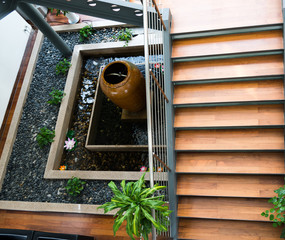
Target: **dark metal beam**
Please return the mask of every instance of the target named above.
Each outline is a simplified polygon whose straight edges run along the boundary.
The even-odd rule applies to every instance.
[[[202,152],[204,153],[208,152],[206,153],[213,152],[284,152],[284,149],[257,149],[259,150],[255,149],[244,149],[228,150],[190,150],[184,149],[186,150],[175,150],[176,153],[183,152],[187,153],[190,152]]]
[[[171,55],[172,45],[170,33],[171,18],[171,14],[169,9],[163,9],[162,16],[166,27],[166,31],[163,31],[163,38],[164,46],[163,44],[164,60],[165,92],[168,97],[169,101],[166,105],[166,119],[167,141],[167,146],[168,166],[170,167],[171,171],[168,172],[169,196],[169,207],[172,211],[170,218],[170,236],[175,240],[177,239],[178,225],[176,215],[177,217],[177,211],[176,180],[175,165],[176,167],[174,145],[175,139],[175,135],[173,127],[174,119],[174,111],[172,103],[173,95],[172,74],[172,68]]]
[[[271,129],[284,128],[285,125],[254,125],[252,126],[217,126],[199,127],[177,127],[173,128],[177,131],[183,130],[209,130],[226,129],[230,129],[228,130],[235,129]]]
[[[68,46],[56,32],[51,28],[47,22],[43,19],[38,10],[37,10],[31,5],[23,2],[19,2],[18,5],[19,9],[30,18],[30,19],[39,29],[62,53],[65,56],[70,56],[72,53],[71,49]]]
[[[1,0],[0,3],[0,20],[10,13],[16,9],[17,4],[17,0]]]
[[[263,31],[282,30],[283,28],[283,24],[274,24],[272,25],[265,25],[249,27],[245,27],[229,29],[221,29],[209,31],[192,32],[186,33],[182,33],[172,34],[172,38],[173,40],[184,39],[196,38],[205,37],[217,36],[226,35],[236,34],[247,33],[259,32]]]
[[[172,58],[174,64],[175,63],[183,62],[202,61],[216,60],[229,59],[244,58],[261,56],[280,55],[284,54],[283,53],[283,49],[275,49],[277,50],[258,51],[251,52],[233,53],[225,54],[211,55],[203,56],[183,57],[176,57]]]
[[[283,79],[284,75],[269,75],[267,76],[246,77],[234,78],[214,79],[210,79],[194,80],[188,80],[172,82],[174,86],[179,85],[183,85],[202,84],[206,84],[217,83],[230,82],[234,82],[253,81],[262,81]]]
[[[143,17],[142,13],[143,9],[142,5],[123,1],[121,0],[74,0],[70,1],[48,0],[21,0],[22,2],[26,2],[30,3],[49,7],[77,13],[82,14],[88,15],[101,18],[120,22],[130,24],[137,26],[143,26]],[[150,7],[149,11],[153,13],[154,18],[158,17],[154,8]]]
[[[252,105],[262,105],[279,104],[283,104],[284,102],[284,100],[265,100],[261,101],[244,101],[226,102],[218,102],[200,103],[196,103],[190,104],[192,103],[186,104],[173,104],[174,108],[183,108],[188,107],[186,108],[195,107],[207,107],[226,106],[233,106]]]

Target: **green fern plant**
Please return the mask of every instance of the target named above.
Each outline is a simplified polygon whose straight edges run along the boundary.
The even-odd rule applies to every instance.
[[[86,26],[80,29],[79,33],[80,35],[80,42],[83,42],[84,40],[88,40],[93,33],[93,28],[89,25]]]
[[[78,196],[84,188],[84,184],[85,186],[86,182],[82,181],[78,178],[76,177],[72,177],[72,178],[68,180],[67,185],[65,188],[66,188],[68,194],[74,197]]]
[[[55,136],[55,132],[54,130],[50,130],[46,127],[44,127],[40,129],[40,131],[37,136],[36,139],[40,147],[42,148],[46,145],[47,145],[52,142],[55,140],[53,140]]]
[[[127,47],[129,42],[132,38],[132,30],[127,28],[120,30],[118,35],[117,38],[117,39],[121,41],[125,41],[125,43],[124,48],[126,45]]]
[[[57,65],[56,66],[56,73],[57,75],[61,73],[63,74],[67,74],[68,71],[71,65],[71,63],[64,58],[64,60],[63,61],[59,61]]]
[[[283,225],[284,227],[285,220],[285,185],[274,191],[278,195],[268,200],[268,202],[273,204],[273,206],[272,208],[261,213],[261,215],[265,217],[269,217],[269,220],[273,222],[273,227],[277,227]],[[285,238],[285,228],[283,228],[280,238]]]
[[[49,95],[51,96],[51,100],[50,100],[46,102],[52,105],[56,105],[61,103],[62,99],[65,95],[65,93],[63,91],[55,89],[52,89],[54,90],[50,92]]]
[[[124,179],[121,183],[122,191],[119,190],[112,180],[108,185],[114,193],[114,197],[108,202],[97,208],[103,208],[105,213],[115,209],[119,209],[115,216],[116,218],[113,227],[113,231],[115,236],[117,231],[123,222],[127,221],[126,231],[132,240],[135,240],[134,236],[140,237],[141,235],[146,240],[148,240],[148,236],[152,229],[152,224],[159,231],[166,231],[168,230],[167,226],[169,225],[169,216],[171,212],[165,204],[164,200],[163,202],[164,195],[158,196],[154,196],[154,193],[159,190],[166,188],[165,186],[160,186],[156,185],[152,188],[148,188],[145,186],[145,182],[144,178],[145,174],[143,174],[141,178],[136,182],[130,182],[126,184]],[[157,212],[155,213],[161,217],[154,219],[151,214],[152,208]]]

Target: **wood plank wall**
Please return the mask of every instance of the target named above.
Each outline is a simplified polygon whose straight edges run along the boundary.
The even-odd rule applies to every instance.
[[[173,14],[172,34],[173,86],[174,90],[173,101],[175,112],[174,126],[175,138],[178,209],[177,213],[178,229],[178,239],[228,240],[243,239],[251,240],[264,239],[268,240],[279,239],[281,229],[274,229],[267,219],[260,215],[262,211],[271,208],[268,199],[274,195],[274,190],[284,185],[284,88],[283,35],[282,30],[263,31],[262,28],[250,32],[242,31],[246,28],[276,24],[283,27],[281,0],[266,0],[262,1],[252,0],[204,0],[165,0]],[[217,36],[214,31],[223,34]]]

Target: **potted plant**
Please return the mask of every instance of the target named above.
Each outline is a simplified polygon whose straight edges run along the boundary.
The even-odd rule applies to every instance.
[[[269,220],[273,222],[273,227],[277,227],[283,225],[284,227],[285,219],[285,185],[274,191],[278,195],[268,200],[268,202],[273,204],[273,206],[272,208],[261,213],[261,215],[265,217],[269,217]],[[280,238],[285,238],[285,228],[283,228]]]
[[[68,22],[71,24],[74,24],[78,22],[80,18],[78,15],[72,12],[64,11],[59,9],[49,8],[49,9],[51,12],[52,14],[54,10],[56,12],[56,16],[59,16],[57,15],[62,14],[68,18]]]
[[[97,208],[103,208],[105,213],[115,209],[118,210],[114,217],[116,217],[113,227],[114,235],[115,236],[117,231],[123,222],[127,220],[126,230],[131,239],[135,240],[134,236],[142,237],[146,240],[148,240],[148,236],[152,229],[152,225],[159,231],[168,231],[169,217],[171,212],[165,202],[163,201],[164,195],[154,194],[156,192],[167,187],[156,185],[152,188],[146,187],[144,178],[145,172],[137,182],[129,182],[126,184],[124,179],[121,183],[122,192],[119,190],[112,180],[108,185],[114,193],[114,197],[108,202]],[[152,218],[151,212],[152,208],[156,213],[156,219]]]

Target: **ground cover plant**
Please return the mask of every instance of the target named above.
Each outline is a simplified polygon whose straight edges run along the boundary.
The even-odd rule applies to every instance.
[[[61,74],[65,74],[63,75],[67,74],[68,71],[71,65],[71,63],[64,58],[64,60],[63,61],[59,61],[57,65],[56,66],[56,73],[57,75]]]
[[[48,101],[48,103],[52,105],[56,105],[60,104],[62,100],[65,95],[66,94],[62,91],[57,89],[52,88],[54,89],[48,94],[51,96],[51,100]]]
[[[73,197],[77,197],[81,192],[84,188],[84,185],[87,183],[83,181],[82,182],[79,178],[75,177],[72,177],[72,178],[68,180],[67,185],[65,188],[66,188],[68,194]]]
[[[125,41],[125,43],[124,48],[126,45],[127,47],[129,42],[132,38],[132,30],[127,28],[121,30],[120,31],[117,37],[116,38],[121,41]]]
[[[86,26],[80,29],[79,33],[80,35],[80,42],[82,42],[89,39],[92,36],[93,32],[93,28],[89,25]]]
[[[47,127],[44,127],[40,129],[40,131],[37,136],[36,139],[40,147],[42,148],[55,140],[53,140],[55,136],[55,131],[53,130],[48,129]]]

